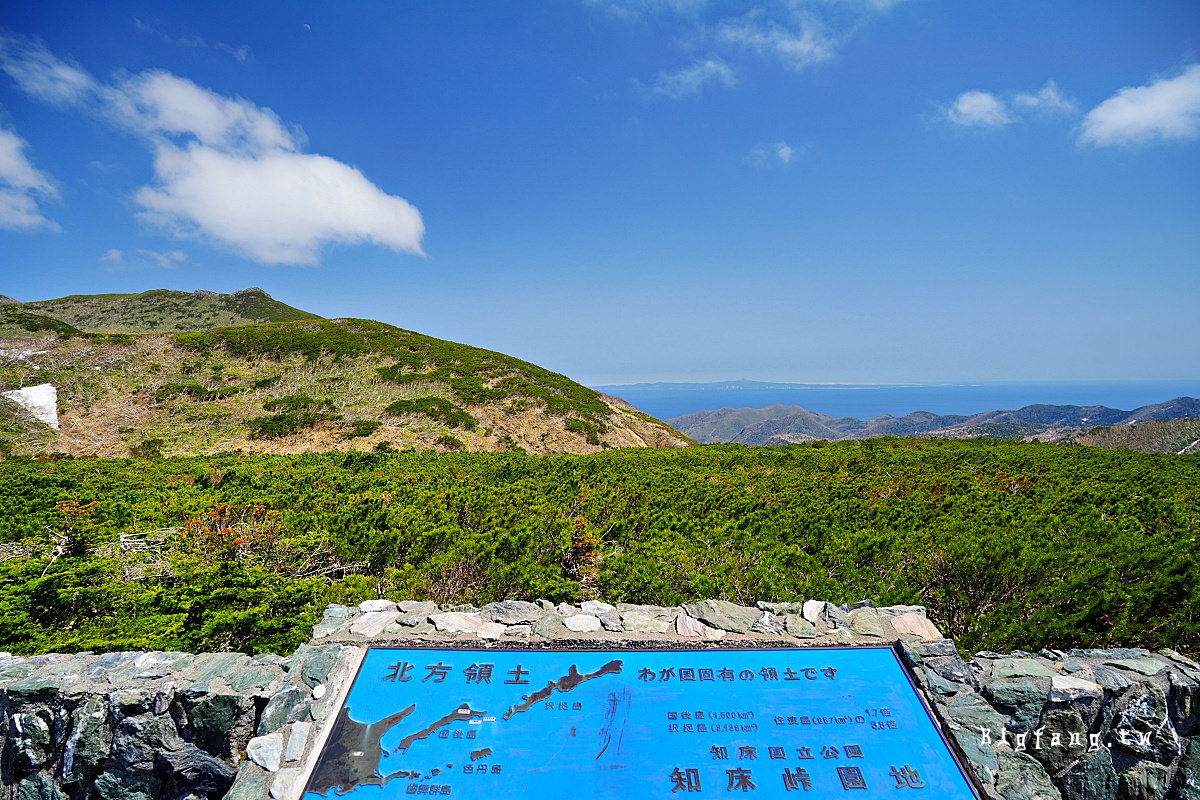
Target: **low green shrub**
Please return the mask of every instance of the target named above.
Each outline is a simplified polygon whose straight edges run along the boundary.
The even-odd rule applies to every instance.
[[[384,410],[393,415],[416,414],[422,415],[452,427],[473,430],[477,429],[477,421],[465,410],[445,399],[440,397],[429,396],[412,399],[403,399],[395,401]]]
[[[331,421],[341,419],[341,415],[320,411],[288,411],[266,416],[249,419],[246,424],[250,431],[251,438],[262,439],[278,438],[295,434],[304,429],[310,428],[323,421]]]

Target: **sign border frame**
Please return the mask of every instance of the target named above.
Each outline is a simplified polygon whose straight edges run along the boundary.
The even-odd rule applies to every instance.
[[[335,719],[345,705],[371,650],[456,650],[466,652],[504,651],[509,652],[679,652],[724,651],[748,652],[766,650],[808,651],[813,650],[889,650],[936,732],[971,791],[977,800],[986,800],[987,795],[956,737],[916,676],[914,667],[907,662],[902,641],[897,640],[889,643],[834,644],[796,645],[772,642],[756,647],[706,646],[688,646],[681,642],[663,641],[661,646],[644,646],[658,641],[637,641],[637,646],[617,648],[597,646],[578,646],[579,641],[572,641],[572,646],[555,646],[552,641],[540,646],[531,646],[527,643],[477,646],[472,642],[451,641],[441,642],[429,641],[398,643],[366,643],[353,647],[357,651],[352,663],[346,663],[347,677],[335,696],[329,698],[325,720],[307,755],[296,797],[301,800],[308,794],[308,785],[327,744]]]

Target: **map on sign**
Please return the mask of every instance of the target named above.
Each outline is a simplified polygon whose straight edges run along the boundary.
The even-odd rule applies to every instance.
[[[304,800],[351,796],[357,800],[410,797],[623,799],[719,796],[832,798],[877,797],[977,798],[891,647],[730,650],[594,651],[370,648],[305,787]]]

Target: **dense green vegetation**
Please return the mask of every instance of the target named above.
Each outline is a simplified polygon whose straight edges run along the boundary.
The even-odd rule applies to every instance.
[[[1132,645],[1200,652],[1200,458],[1009,442],[876,439],[859,442],[762,448],[722,445],[680,450],[619,450],[584,456],[531,457],[518,453],[340,453],[249,457],[234,454],[149,461],[11,458],[0,463],[0,650],[242,649],[288,652],[307,637],[324,604],[379,596],[481,602],[507,597],[576,601],[598,595],[608,600],[670,604],[704,596],[743,602],[816,598],[922,604],[963,650]]]

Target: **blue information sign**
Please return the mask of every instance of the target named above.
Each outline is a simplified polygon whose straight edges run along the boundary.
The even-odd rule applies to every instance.
[[[306,785],[304,800],[351,795],[363,799],[411,797],[600,799],[752,796],[758,798],[920,797],[973,800],[978,797],[931,718],[892,648],[873,647],[733,650],[639,650],[599,651],[370,648]]]

